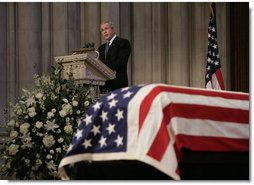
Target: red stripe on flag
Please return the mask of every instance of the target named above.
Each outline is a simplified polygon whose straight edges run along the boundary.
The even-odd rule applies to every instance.
[[[249,151],[249,139],[229,138],[221,137],[195,136],[180,134],[179,134],[175,136],[175,145],[178,150],[180,150],[183,148],[187,148],[194,151]]]
[[[170,137],[167,129],[167,125],[169,122],[170,118],[170,114],[167,113],[167,111],[169,110],[165,109],[163,111],[163,117],[162,121],[160,125],[160,128],[149,150],[147,154],[153,158],[159,161],[160,161],[164,154],[167,148],[170,141]],[[168,109],[170,109],[170,104]]]
[[[160,161],[164,154],[167,148],[170,141],[170,138],[168,133],[167,124],[169,124],[171,119],[174,117],[180,117],[192,119],[206,119],[218,121],[236,122],[249,124],[249,111],[236,109],[217,107],[211,107],[202,105],[182,104],[178,104],[172,103],[168,105],[163,109],[163,117],[162,121],[160,125],[160,128],[147,154],[153,158],[159,161]],[[202,149],[203,145],[201,148]]]
[[[182,88],[176,87],[160,86],[156,86],[155,88],[151,90],[151,91],[144,99],[141,104],[139,112],[140,112],[139,117],[139,133],[143,125],[145,119],[153,101],[159,93],[165,92],[169,92],[180,93],[198,95],[202,95],[210,97],[221,97],[227,99],[245,100],[249,100],[249,95],[247,94],[239,94],[227,92],[222,92],[212,91],[193,89]]]
[[[168,110],[167,114],[171,114],[171,118],[174,117],[180,117],[194,119],[205,119],[217,121],[233,122],[238,123],[242,123],[249,124],[249,112],[248,110],[234,109],[233,108],[215,107],[202,105],[186,104],[175,104],[174,102],[173,106],[169,106],[171,110]]]
[[[221,90],[222,90],[226,89],[224,87],[223,77],[220,69],[219,69],[217,70],[216,70],[215,74],[218,82],[220,86]]]

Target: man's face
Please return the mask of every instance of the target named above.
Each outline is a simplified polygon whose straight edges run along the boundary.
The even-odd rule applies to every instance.
[[[101,24],[101,33],[105,40],[109,40],[107,41],[112,40],[110,39],[114,36],[115,32],[113,27],[112,29],[109,24],[110,23],[103,23],[105,24]]]

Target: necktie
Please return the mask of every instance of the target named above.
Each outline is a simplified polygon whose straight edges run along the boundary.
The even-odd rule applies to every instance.
[[[109,50],[109,42],[106,43],[105,52],[105,58],[106,58],[108,50]]]

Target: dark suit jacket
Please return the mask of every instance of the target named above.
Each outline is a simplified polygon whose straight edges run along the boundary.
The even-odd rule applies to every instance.
[[[108,91],[113,91],[113,90],[128,86],[127,66],[129,55],[130,57],[131,50],[131,46],[128,40],[122,38],[116,37],[111,44],[107,54],[107,57],[105,59],[105,51],[106,43],[102,44],[98,49],[99,54],[99,59],[110,68],[115,71],[116,71],[116,77],[115,79],[106,81],[105,86]]]

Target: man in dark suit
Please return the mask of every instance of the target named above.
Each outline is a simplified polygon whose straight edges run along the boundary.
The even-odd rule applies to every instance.
[[[106,90],[111,91],[124,87],[127,87],[128,85],[127,67],[128,59],[130,55],[131,51],[131,46],[128,40],[121,38],[116,35],[113,23],[109,21],[108,21],[101,23],[100,30],[102,35],[106,41],[107,42],[98,47],[99,57],[99,59],[110,68],[115,71],[116,71],[116,78],[112,80],[109,80],[105,82],[105,86]]]

